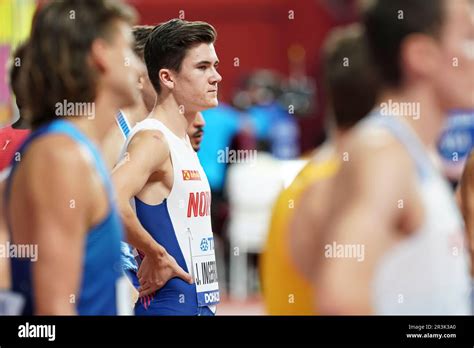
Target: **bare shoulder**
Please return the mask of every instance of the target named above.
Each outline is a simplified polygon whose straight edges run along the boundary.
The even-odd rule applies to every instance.
[[[90,165],[91,157],[72,139],[66,135],[58,134],[52,134],[34,141],[21,159],[29,170],[36,170],[49,173],[58,172],[58,175],[68,175],[70,179],[72,176],[79,176],[90,170]]]
[[[388,180],[398,178],[397,182],[408,177],[410,172],[415,174],[415,166],[413,161],[404,145],[390,133],[387,130],[375,128],[355,129],[348,142],[343,154],[341,154],[342,160],[341,173],[347,173],[347,169],[351,169],[351,173],[355,174],[354,179],[358,178],[357,173],[364,177],[370,177],[376,180]]]
[[[91,174],[93,169],[91,165],[92,157],[79,146],[74,140],[63,134],[51,134],[33,142],[21,159],[21,164],[13,183],[17,198],[35,207],[36,211],[50,210],[48,214],[54,209],[61,212],[63,217],[75,210],[78,216],[94,208],[90,198],[93,192],[93,178]],[[76,202],[77,209],[67,209],[72,198]]]
[[[152,173],[161,170],[170,157],[170,150],[164,134],[158,130],[141,130],[133,136],[128,145],[124,156],[114,169],[115,178],[119,172],[123,173],[127,172],[126,176],[135,176],[138,174],[145,174],[148,176]]]
[[[147,148],[151,146],[156,149],[165,150],[169,151],[169,147],[164,134],[159,130],[142,130],[133,136],[127,149],[136,148]]]
[[[127,150],[130,156],[134,156],[138,155],[138,158],[143,159],[148,158],[148,160],[158,163],[162,163],[164,159],[169,157],[170,152],[168,143],[165,136],[161,131],[157,130],[143,130],[135,134],[128,145]]]
[[[396,157],[391,159],[396,161],[410,159],[404,146],[387,130],[379,128],[367,128],[363,129],[355,129],[350,138],[347,146],[352,150],[354,154],[362,158],[366,157],[369,159],[371,155],[385,154]],[[387,155],[382,157],[388,157]]]

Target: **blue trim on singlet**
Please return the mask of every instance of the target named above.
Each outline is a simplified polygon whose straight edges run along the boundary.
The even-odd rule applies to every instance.
[[[124,115],[121,111],[119,111],[116,117],[120,129],[125,137],[126,138],[127,138],[131,130],[126,119]]]
[[[125,271],[130,270],[136,272],[138,272],[138,266],[132,252],[132,247],[127,242],[121,241],[121,261],[123,270],[124,270],[128,276],[128,273]],[[135,286],[135,283],[134,286],[138,289],[139,286]],[[132,279],[129,280],[133,281]]]
[[[135,315],[198,315],[203,311],[198,308],[196,287],[194,283],[190,284],[179,278],[176,277],[171,279],[159,290],[153,295],[149,305],[145,306],[142,300],[138,300],[135,306]],[[166,198],[160,205],[149,205],[135,197],[136,213],[138,218],[143,226],[158,243],[165,248],[168,253],[173,256],[178,264],[185,272],[189,272],[185,259],[180,248],[172,222],[169,213]]]
[[[92,156],[95,168],[102,180],[108,196],[109,211],[106,217],[99,223],[88,231],[84,247],[81,283],[76,301],[76,310],[79,315],[117,315],[116,282],[123,274],[120,261],[120,242],[123,237],[123,229],[118,211],[113,200],[114,194],[108,172],[104,164],[99,152],[86,136],[82,133],[71,123],[65,120],[56,120],[31,134],[18,151],[22,156],[35,139],[52,134],[65,134],[80,145],[87,149]],[[30,315],[36,311],[33,299],[33,283],[31,277],[31,261],[27,259],[11,258],[11,268],[12,288],[14,292],[20,293],[25,297],[26,303],[23,314]],[[10,195],[12,179],[19,162],[12,160],[12,173],[6,182],[6,203]],[[41,245],[39,249],[41,254]]]
[[[425,180],[433,175],[433,166],[430,161],[427,153],[419,139],[417,139],[413,131],[409,127],[396,118],[401,116],[382,115],[379,109],[375,109],[360,123],[363,125],[373,125],[381,127],[389,131],[405,148],[414,162],[418,174],[421,181]]]
[[[132,283],[138,290],[139,285],[135,283],[133,279],[128,271],[138,272],[138,266],[136,262],[132,253],[132,248],[127,242],[121,241],[121,257],[122,267],[125,273]],[[130,134],[131,130],[124,114],[120,110],[116,117],[119,128],[124,136],[125,139],[127,139],[129,134]]]

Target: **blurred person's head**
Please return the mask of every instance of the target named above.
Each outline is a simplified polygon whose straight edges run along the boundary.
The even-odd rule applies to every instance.
[[[56,118],[55,111],[57,103],[93,103],[99,94],[108,95],[108,99],[119,102],[118,107],[126,107],[134,104],[140,98],[136,83],[139,75],[144,69],[132,49],[133,41],[131,25],[135,18],[135,11],[120,1],[110,0],[93,0],[89,1],[73,0],[62,1],[52,1],[40,8],[33,21],[27,56],[24,68],[20,74],[22,92],[27,110],[31,118],[31,124],[33,128],[52,121]]]
[[[282,91],[282,80],[280,76],[275,72],[270,70],[258,70],[249,76],[244,82],[244,89],[248,94],[250,98],[252,105],[268,105],[272,103],[281,95]]]
[[[23,129],[28,128],[27,122],[22,115],[22,106],[24,103],[24,96],[22,96],[21,92],[19,75],[20,69],[23,65],[24,60],[26,56],[28,40],[17,46],[12,54],[9,72],[9,80],[12,93],[15,97],[15,101],[19,112],[19,117],[17,121],[12,124],[13,128]]]
[[[193,149],[197,152],[199,151],[204,134],[204,131],[205,121],[201,112],[197,112],[195,117],[193,121],[189,124],[187,131],[187,133],[190,139]]]
[[[240,111],[245,111],[249,109],[252,105],[252,100],[250,95],[248,91],[240,89],[233,93],[231,105],[236,109]]]
[[[472,108],[474,103],[472,92],[474,88],[474,58],[473,54],[474,24],[469,7],[469,0],[371,0],[365,10],[364,17],[370,49],[373,56],[375,65],[379,68],[381,76],[385,89],[402,89],[415,86],[422,86],[429,89],[442,110],[465,108]]]
[[[155,105],[157,96],[152,84],[149,78],[147,70],[145,66],[145,70],[143,74],[140,74],[138,82],[138,87],[141,93],[143,101],[147,110],[151,111]],[[144,62],[144,51],[146,42],[150,34],[154,28],[154,26],[146,25],[138,25],[133,27],[133,33],[135,40],[134,50],[136,55]]]
[[[323,54],[324,83],[328,95],[330,120],[336,128],[343,131],[351,128],[372,110],[376,102],[378,80],[372,66],[369,56],[365,33],[361,25],[353,25],[345,27],[333,29],[324,45]]]
[[[214,46],[217,35],[214,27],[207,23],[198,21],[192,22],[174,19],[156,26],[150,35],[145,47],[145,60],[150,80],[159,96],[172,94],[178,105],[185,107],[185,113],[195,113],[218,105],[217,93],[218,85],[222,78],[217,71],[218,61]]]

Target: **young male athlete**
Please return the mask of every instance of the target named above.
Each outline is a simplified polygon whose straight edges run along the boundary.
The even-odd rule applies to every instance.
[[[121,249],[122,247],[122,266],[125,272],[136,289],[139,288],[138,278],[134,275],[138,272],[138,263],[133,254],[133,249],[127,242],[122,242]],[[190,123],[187,132],[193,148],[197,153],[199,151],[204,132],[203,128],[205,124],[205,122],[201,112],[197,112],[195,118],[189,117]],[[170,272],[167,261],[161,263],[162,268],[155,268],[153,273],[149,272],[148,277],[153,280],[158,280],[162,278],[161,283],[166,283],[167,280],[175,274],[181,274],[185,275],[185,281],[188,277],[179,265],[171,259],[171,265],[175,268],[175,272]],[[123,134],[125,141],[130,133],[131,129],[129,129],[127,125],[121,124],[119,128]]]
[[[325,83],[329,98],[330,120],[330,139],[314,152],[309,162],[302,170],[288,188],[279,195],[273,210],[268,237],[261,263],[263,292],[268,315],[309,315],[315,313],[313,304],[311,284],[312,269],[304,266],[312,266],[319,233],[318,223],[326,207],[328,187],[340,166],[341,152],[350,129],[372,109],[375,103],[376,79],[372,70],[363,29],[358,25],[353,25],[333,31],[325,44],[323,59]]]
[[[150,81],[146,68],[144,72],[139,78],[138,86],[141,96],[136,104],[131,107],[119,111],[116,120],[116,125],[110,129],[105,138],[103,144],[102,149],[107,166],[111,170],[117,164],[120,158],[121,152],[132,129],[136,123],[146,118],[156,105],[156,93]],[[144,48],[149,35],[155,26],[133,26],[133,33],[135,40],[134,51],[141,60],[144,61]],[[197,112],[195,117],[189,125],[188,132],[193,148],[197,151],[202,140],[204,121],[201,113]],[[124,271],[131,277],[132,282],[135,280],[131,274],[138,272],[138,266],[128,243],[122,243],[122,263]],[[167,276],[169,273],[166,267],[153,269],[155,273],[149,276],[160,278],[164,277],[163,281],[168,281]],[[184,272],[177,264],[173,263],[177,272]],[[133,285],[139,286],[137,282]]]
[[[134,275],[140,282],[140,299],[134,309],[137,315],[214,315],[219,298],[212,229],[210,219],[210,191],[208,181],[186,132],[197,112],[217,105],[217,85],[222,79],[217,71],[218,59],[213,45],[216,38],[215,29],[207,23],[172,20],[156,27],[150,35],[145,47],[145,59],[150,79],[158,95],[157,105],[148,118],[135,126],[128,138],[125,148],[126,156],[117,166],[113,173],[114,184],[118,191],[119,205],[130,243],[138,249],[140,266],[138,273]],[[169,269],[170,278],[167,282],[149,275],[157,268]],[[155,242],[140,246],[136,243],[145,240],[151,236]],[[182,270],[177,272],[174,264],[169,262],[168,254]]]
[[[377,0],[371,2],[364,15],[369,45],[375,64],[380,71],[383,85],[380,91],[376,109],[355,128],[346,146],[347,158],[334,180],[329,209],[331,213],[326,220],[320,247],[315,251],[320,254],[313,281],[316,307],[321,314],[469,314],[470,272],[462,220],[449,185],[430,160],[429,151],[433,149],[448,111],[454,109],[473,107],[472,92],[474,88],[472,45],[474,27],[467,0]]]
[[[25,64],[20,72],[21,87],[27,113],[34,131],[20,148],[21,161],[12,161],[12,171],[7,183],[7,218],[12,244],[29,246],[30,253],[11,260],[12,289],[26,298],[25,314],[50,314],[113,315],[118,312],[117,303],[122,272],[120,262],[120,242],[123,232],[119,214],[115,207],[113,192],[107,171],[97,148],[114,121],[117,109],[131,105],[139,98],[134,83],[144,68],[131,49],[133,38],[130,25],[135,16],[134,10],[118,1],[102,0],[85,1],[65,0],[46,3],[38,12],[33,23]]]

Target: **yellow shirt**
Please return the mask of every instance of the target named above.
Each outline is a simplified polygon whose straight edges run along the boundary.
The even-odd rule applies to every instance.
[[[310,161],[300,172],[289,187],[281,192],[274,206],[267,241],[261,261],[261,276],[263,292],[267,313],[273,315],[310,315],[315,314],[312,299],[313,295],[310,283],[298,271],[291,260],[288,247],[289,243],[289,224],[292,218],[294,209],[296,208],[301,195],[310,185],[317,181],[332,177],[336,174],[340,164],[338,159],[331,158],[319,163]]]

